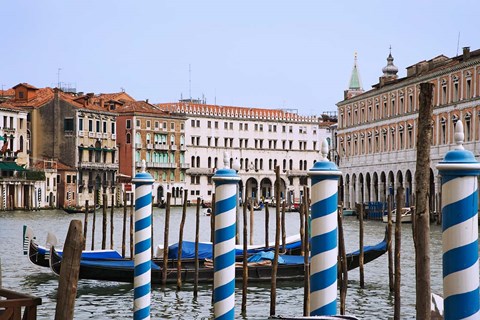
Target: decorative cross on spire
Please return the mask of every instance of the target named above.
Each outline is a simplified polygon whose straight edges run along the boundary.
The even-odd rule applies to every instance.
[[[461,120],[458,120],[455,126],[454,136],[454,140],[456,145],[454,148],[454,149],[459,150],[464,150],[463,144],[464,140],[464,133],[463,124]]]

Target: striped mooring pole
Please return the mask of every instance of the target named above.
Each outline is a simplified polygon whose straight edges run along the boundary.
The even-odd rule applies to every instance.
[[[240,179],[235,170],[229,168],[229,154],[224,151],[224,168],[216,171],[215,175],[212,178],[215,184],[215,226],[214,249],[214,318],[223,320],[234,319],[235,289],[235,242],[236,228],[237,184]]]
[[[152,207],[151,205],[152,199],[152,185],[154,180],[150,174],[145,171],[145,160],[142,160],[141,172],[136,174],[132,181],[135,185],[135,221],[134,272],[134,320],[146,319],[150,319],[151,289],[151,224]]]
[[[338,186],[338,181],[341,174],[335,163],[329,161],[327,157],[328,153],[328,141],[324,140],[321,147],[321,152],[322,156],[307,173],[311,178],[311,195],[312,199],[311,208],[311,253],[310,288],[310,316],[327,316],[336,315],[337,311],[337,270],[338,242],[337,229],[338,225],[337,218]]]
[[[463,149],[464,136],[463,125],[459,120],[455,127],[454,139],[456,144],[453,150],[447,152],[444,159],[436,166],[441,176],[442,192],[442,233],[443,255],[443,283],[444,305],[444,319],[480,319],[479,302],[478,226],[478,185],[477,178],[480,174],[480,164],[471,152]]]

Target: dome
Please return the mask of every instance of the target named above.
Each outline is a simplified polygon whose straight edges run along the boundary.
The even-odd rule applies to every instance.
[[[384,76],[396,76],[397,72],[398,74],[398,69],[393,63],[394,58],[392,57],[391,52],[390,53],[387,59],[387,67],[386,65],[383,69],[382,67],[383,75]]]

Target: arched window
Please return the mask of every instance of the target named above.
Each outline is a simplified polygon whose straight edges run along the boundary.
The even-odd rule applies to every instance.
[[[211,168],[212,162],[211,160],[213,159],[210,157],[208,157],[207,164],[208,164],[207,167],[210,168]]]
[[[200,158],[201,157],[197,156],[196,161],[196,167],[199,168],[200,166]]]
[[[126,135],[126,143],[129,144],[131,143],[131,135],[132,134],[128,133]]]
[[[19,147],[20,152],[23,152],[24,145],[24,141],[23,136],[20,136]]]
[[[194,167],[195,167],[195,156],[192,156],[191,159],[191,166]]]
[[[136,133],[135,139],[135,143],[136,143],[140,144],[141,142],[141,135],[140,133]]]

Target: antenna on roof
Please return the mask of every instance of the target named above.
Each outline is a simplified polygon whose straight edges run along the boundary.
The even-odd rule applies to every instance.
[[[191,89],[191,64],[189,64],[189,99],[192,100]]]
[[[61,89],[60,88],[60,72],[62,69],[63,68],[58,68],[57,73],[57,88]]]
[[[458,58],[459,50],[460,35],[460,31],[459,30],[457,41],[457,48],[456,55]]]

